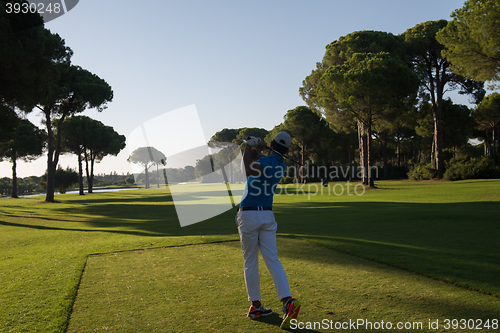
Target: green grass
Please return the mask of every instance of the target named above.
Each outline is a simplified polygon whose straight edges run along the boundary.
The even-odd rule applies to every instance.
[[[333,195],[334,183],[319,196],[309,192],[307,186],[295,190],[299,195],[277,195],[275,209],[282,243],[281,256],[291,265],[288,269],[293,290],[305,300],[304,314],[312,320],[329,314],[336,320],[366,314],[365,318],[408,318],[458,316],[485,318],[498,313],[500,256],[498,216],[500,212],[500,180],[485,181],[441,182],[377,182],[379,189],[369,190],[361,196]],[[129,269],[141,282],[150,276],[139,276],[143,270],[137,261],[152,264],[153,255],[160,256],[161,251],[180,251],[178,258],[205,252],[207,261],[226,262],[224,268],[232,273],[222,286],[231,286],[229,295],[216,302],[218,310],[234,311],[234,317],[242,331],[274,329],[275,316],[267,324],[244,320],[247,304],[242,277],[242,261],[237,242],[161,249],[165,247],[238,240],[233,210],[204,222],[181,228],[178,223],[172,201],[166,190],[136,190],[128,192],[100,193],[81,197],[77,195],[58,195],[56,204],[45,204],[42,197],[0,200],[0,332],[61,332],[65,330],[78,289],[70,330],[83,331],[76,316],[102,313],[104,306],[93,295],[104,292],[90,289],[91,281],[99,281],[98,261],[106,259],[102,267],[112,274],[105,289],[111,295],[108,302],[117,302],[110,282],[122,289],[127,280],[117,273]],[[204,316],[190,300],[201,296],[190,282],[198,278],[200,284],[215,279],[217,271],[199,263],[193,271],[207,272],[206,281],[197,273],[176,288],[187,296],[173,308],[172,318],[182,317],[182,309],[194,309],[189,313],[207,329],[232,330],[212,313]],[[142,321],[143,315],[126,316],[124,311],[109,316],[119,316],[121,326],[140,327],[168,325],[167,318],[151,318],[151,322]],[[322,285],[305,287],[306,280],[299,281],[307,266],[313,271],[325,270]],[[124,308],[138,306],[138,296],[155,294],[153,289],[136,289],[129,285],[130,301],[120,300]],[[354,309],[362,303],[348,291],[354,286],[371,305],[357,313]],[[302,247],[324,259],[314,261],[310,255],[300,258],[293,250]],[[272,285],[263,291],[272,308],[278,310]],[[160,296],[155,305],[170,312],[170,303]],[[155,281],[160,291],[163,263],[159,263]],[[197,331],[197,322],[183,319],[188,331]],[[220,247],[230,248],[228,258],[217,258]],[[400,303],[375,302],[384,298],[401,298]],[[395,282],[391,285],[420,286],[403,288],[381,283],[384,279]],[[111,261],[115,258],[122,258],[122,269]],[[331,305],[332,297],[339,298],[341,306]],[[335,272],[348,274],[352,270],[353,274],[336,279]],[[213,296],[220,293],[221,287],[214,284]],[[93,256],[86,260],[90,254],[119,253],[111,255]],[[158,248],[142,252],[124,252],[148,248]],[[370,278],[361,270],[374,272]],[[85,301],[84,295],[88,290],[90,297]],[[104,331],[102,326],[88,326]]]
[[[379,189],[369,190],[362,196],[313,196],[307,201],[300,201],[300,196],[280,197],[277,201],[277,217],[279,221],[279,232],[301,237],[320,245],[426,275],[443,281],[450,282],[500,297],[500,284],[496,277],[500,275],[500,218],[500,181],[428,182],[404,182],[379,182]],[[287,214],[290,209],[294,214]]]
[[[125,251],[135,249],[219,241],[238,238],[231,228],[221,229],[221,223],[227,223],[227,217],[216,218],[213,225],[206,223],[184,228],[179,226],[173,205],[165,191],[134,190],[130,192],[103,193],[83,196],[73,195],[60,195],[55,198],[60,202],[53,204],[44,203],[42,197],[35,197],[19,199],[2,199],[0,209],[0,300],[0,332],[62,332],[66,326],[86,259],[89,254]],[[219,229],[215,234],[214,227]]]
[[[264,304],[276,311],[272,316],[256,321],[245,318],[248,305],[242,272],[242,259],[239,241],[223,243],[165,248],[142,251],[115,253],[89,257],[75,304],[68,332],[209,332],[213,331],[232,332],[279,332],[281,305],[278,300],[270,275],[266,269],[262,269],[261,280]],[[300,319],[305,322],[321,322],[325,319],[337,323],[361,318],[374,322],[400,322],[421,323],[421,328],[427,328],[429,319],[443,321],[447,318],[495,318],[500,312],[500,301],[495,298],[442,283],[398,269],[316,246],[296,239],[280,238],[278,242],[281,259],[286,269],[294,296],[300,298],[303,303]],[[262,258],[259,265],[265,267]]]

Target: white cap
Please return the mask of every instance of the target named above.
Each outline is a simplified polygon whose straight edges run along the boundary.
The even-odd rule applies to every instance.
[[[280,132],[275,136],[273,140],[277,143],[285,147],[285,148],[289,148],[289,147],[291,143],[291,138],[289,134],[285,132]]]

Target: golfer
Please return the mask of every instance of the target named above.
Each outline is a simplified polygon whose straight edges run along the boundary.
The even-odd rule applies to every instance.
[[[265,142],[255,137],[250,137],[246,143],[242,162],[247,178],[247,182],[236,218],[244,260],[244,275],[248,296],[248,300],[252,303],[247,316],[253,319],[271,314],[272,310],[264,307],[261,303],[258,257],[259,249],[270,272],[279,298],[283,305],[284,318],[280,328],[285,329],[289,328],[291,318],[297,318],[301,303],[292,297],[286,275],[278,256],[276,237],[277,225],[272,208],[275,189],[284,173],[285,167],[283,155],[287,153],[292,140],[287,132],[280,132],[274,138],[271,144],[272,149],[267,157],[251,149],[262,150],[266,147]]]

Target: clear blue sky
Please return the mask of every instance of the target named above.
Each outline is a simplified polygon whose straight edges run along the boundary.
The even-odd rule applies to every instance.
[[[287,111],[304,103],[297,92],[302,81],[322,58],[327,44],[351,32],[363,30],[376,30],[399,34],[419,23],[430,20],[449,19],[452,11],[463,6],[464,0],[362,0],[296,1],[292,0],[214,1],[122,1],[82,0],[72,11],[46,24],[46,28],[60,35],[74,52],[72,62],[98,75],[112,86],[115,100],[101,113],[88,109],[84,114],[100,121],[126,136],[141,123],[172,110],[195,104],[200,118],[206,140],[222,128],[257,127],[270,129],[282,122]],[[126,161],[129,153],[127,148],[117,157],[106,157],[95,169],[95,174],[116,171],[121,174],[132,170]],[[31,163],[18,162],[18,176],[42,175],[46,168],[46,155]],[[76,155],[62,157],[60,165],[76,167]],[[11,164],[3,161],[0,165],[0,176],[11,176]],[[41,127],[39,112],[34,110],[29,119]],[[467,99],[452,97],[456,103],[466,104]]]

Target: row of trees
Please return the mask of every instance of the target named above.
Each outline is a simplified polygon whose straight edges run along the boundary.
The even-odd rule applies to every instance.
[[[471,152],[469,141],[474,138],[484,142],[484,154],[498,158],[498,130],[500,118],[500,95],[494,92],[485,98],[484,81],[488,80],[494,83],[499,80],[500,48],[498,25],[500,10],[498,1],[471,1],[466,2],[463,8],[454,12],[452,21],[441,20],[421,23],[399,35],[376,31],[362,31],[351,33],[327,45],[323,59],[305,79],[299,91],[307,105],[288,111],[282,124],[275,127],[267,136],[267,142],[279,131],[284,130],[292,135],[295,148],[290,152],[298,158],[328,165],[343,163],[353,167],[356,159],[363,171],[363,183],[374,187],[373,167],[382,159],[385,177],[390,169],[389,158],[395,159],[397,167],[403,158],[414,163],[432,163],[438,178],[442,178],[445,170],[446,152],[463,150],[467,153]],[[213,136],[212,141],[241,142],[240,129],[224,129]],[[457,88],[460,94],[466,94],[476,106],[471,110],[466,106],[454,104],[445,94]]]
[[[7,13],[5,7],[7,2],[27,3],[23,0],[0,0],[0,137],[0,156],[13,162],[13,187],[12,196],[16,198],[16,159],[29,160],[40,156],[46,148],[47,156],[47,182],[46,201],[54,202],[55,176],[60,154],[70,152],[77,154],[80,165],[83,158],[88,166],[89,193],[92,189],[93,164],[107,154],[117,154],[124,146],[125,138],[119,135],[110,128],[89,119],[69,119],[91,107],[101,112],[113,98],[113,92],[108,83],[96,75],[78,66],[71,63],[72,51],[60,36],[44,28],[43,20],[38,13]],[[36,108],[44,115],[45,132],[23,119],[23,114],[29,113]],[[80,167],[80,184],[82,177],[82,171]],[[82,127],[84,122],[91,127]],[[101,140],[99,147],[97,137]],[[95,139],[92,143],[88,141]]]
[[[499,82],[500,47],[498,20],[500,16],[499,1],[466,1],[463,8],[454,12],[452,21],[439,20],[421,23],[397,36],[382,32],[367,31],[355,32],[327,45],[325,56],[303,83],[300,93],[310,109],[325,117],[337,134],[348,134],[357,131],[361,164],[366,172],[364,182],[373,187],[373,178],[370,171],[374,162],[372,158],[372,142],[374,138],[379,142],[386,163],[387,138],[399,142],[402,133],[409,132],[411,139],[425,139],[427,113],[430,108],[432,116],[433,132],[430,152],[430,160],[437,171],[437,178],[443,178],[445,145],[465,145],[470,138],[478,138],[484,141],[485,154],[498,155],[496,134],[500,118],[499,95],[495,93],[484,99],[483,81]],[[472,102],[478,106],[472,111],[463,106],[453,105],[451,101],[444,98],[445,92],[460,88],[459,93],[469,95]],[[449,126],[445,136],[445,125]]]
[[[325,117],[335,131],[340,134],[349,134],[357,131],[360,156],[360,163],[365,171],[363,182],[373,187],[373,179],[371,172],[374,162],[372,154],[373,138],[378,138],[384,147],[384,139],[396,136],[402,128],[413,129],[408,120],[412,120],[412,113],[420,112],[429,106],[432,112],[433,132],[431,155],[440,179],[444,172],[443,143],[443,115],[444,95],[446,91],[460,88],[460,93],[470,95],[475,103],[479,103],[485,94],[483,83],[466,78],[451,71],[449,62],[442,56],[444,46],[436,40],[436,34],[449,23],[444,20],[421,23],[398,36],[389,33],[370,31],[354,32],[328,45],[322,61],[303,82],[300,93],[306,103],[312,110]]]
[[[12,162],[12,188],[10,192],[13,198],[18,198],[18,186],[16,169],[18,160],[23,160],[27,162],[37,158],[42,154],[47,142],[47,133],[37,127],[28,120],[18,118],[12,111],[12,122],[10,123],[11,127],[4,131],[1,139],[0,140],[0,161],[6,159]],[[10,111],[3,114],[9,114],[11,110]]]
[[[167,159],[162,152],[151,146],[138,148],[132,152],[128,159],[129,162],[140,165],[143,171],[135,175],[136,181],[143,184],[146,188],[150,188],[155,182],[158,188],[162,184],[173,184],[181,182],[187,182],[199,179],[203,182],[230,182],[232,183],[245,181],[243,175],[240,171],[240,165],[236,158],[239,152],[239,145],[227,145],[231,140],[223,143],[219,142],[211,141],[210,144],[213,148],[219,148],[217,153],[204,155],[196,161],[195,166],[187,165],[183,167],[175,168],[166,168]],[[260,133],[267,133],[267,131],[260,129]],[[248,135],[253,135],[251,131]]]
[[[17,181],[18,183],[16,187],[17,193],[19,195],[33,195],[31,194],[41,193],[41,187],[39,183],[41,177],[35,176],[28,176],[30,177],[18,178]],[[0,178],[0,195],[5,196],[11,196],[13,188],[12,179],[7,177]]]
[[[119,134],[112,128],[98,121],[85,116],[74,116],[66,119],[61,126],[61,153],[72,153],[78,156],[79,173],[77,172],[80,195],[84,195],[82,162],[85,162],[86,180],[88,188],[88,193],[92,193],[94,181],[94,164],[107,155],[117,155],[125,146],[125,136]],[[12,135],[0,143],[0,159],[7,159],[12,162],[13,175],[9,194],[14,198],[18,197],[18,184],[16,172],[17,160],[29,161],[38,157],[44,152],[47,144],[47,132],[40,129],[26,119],[19,119],[13,127]],[[63,172],[57,169],[54,180],[54,189],[62,193],[61,189],[71,187],[72,183],[62,182]],[[46,172],[42,180],[42,188],[47,189],[48,172]]]
[[[389,171],[409,163],[431,163],[438,178],[442,178],[445,170],[445,159],[458,156],[460,151],[472,156],[476,153],[469,143],[473,137],[483,141],[484,154],[498,156],[499,95],[495,93],[485,97],[484,81],[498,81],[499,46],[497,24],[500,12],[496,1],[471,1],[453,14],[453,21],[440,20],[421,23],[399,35],[376,31],[363,31],[351,33],[327,45],[323,59],[305,79],[299,91],[307,106],[300,106],[287,112],[283,122],[270,131],[257,128],[224,129],[213,136],[209,144],[221,149],[228,142],[239,145],[249,135],[264,137],[268,143],[278,131],[287,131],[292,135],[294,144],[290,153],[296,159],[324,165],[344,165],[354,170],[359,165],[363,171],[362,180],[367,185],[374,186],[373,167],[382,163],[385,177],[389,177]],[[239,181],[238,175],[231,173],[217,176],[213,173],[224,165],[232,165],[230,158],[223,153],[199,159],[196,165],[180,169],[165,168],[166,157],[152,147],[142,147],[133,153],[128,161],[143,165],[145,185],[149,188],[149,168],[156,166],[155,182],[160,182],[160,172],[171,181],[181,181],[201,177],[206,181],[220,181],[222,176],[224,180]],[[456,104],[444,95],[457,88],[460,94],[467,94],[476,107],[472,110],[465,106]],[[357,173],[345,173],[351,177]]]
[[[46,188],[46,174],[39,176],[32,176],[21,178],[17,178],[17,185],[16,189],[19,196],[24,196],[29,195],[40,194],[44,192]],[[114,174],[97,174],[94,178],[94,185],[97,186],[116,187],[131,186],[135,185],[135,180],[133,175],[129,174],[123,175],[119,175],[115,172]],[[58,171],[56,171],[55,186],[58,192],[63,193],[68,189],[79,183],[78,173],[74,170],[69,168],[63,169],[58,165]],[[5,196],[11,196],[13,188],[13,179],[8,177],[4,177],[0,179],[0,195]],[[87,185],[87,180],[84,176],[83,182]]]
[[[83,162],[85,162],[85,167],[88,189],[88,193],[92,193],[94,181],[94,165],[96,161],[98,162],[108,155],[117,155],[125,146],[126,137],[119,134],[112,128],[98,121],[85,116],[74,116],[65,120],[60,128],[62,132],[61,139],[63,152],[69,152],[77,155],[78,161],[79,189],[80,196],[84,194],[83,181]]]
[[[362,167],[364,183],[373,187],[372,167],[381,159],[387,174],[390,158],[401,166],[401,160],[432,161],[439,179],[443,177],[446,147],[456,149],[466,146],[471,137],[483,140],[485,155],[498,155],[499,94],[484,97],[483,81],[498,82],[500,61],[498,21],[500,14],[498,1],[471,0],[454,13],[450,22],[443,20],[421,23],[399,35],[375,31],[363,31],[351,33],[327,45],[323,59],[305,79],[299,91],[307,105],[288,111],[283,122],[269,132],[261,129],[226,129],[215,134],[211,141],[239,143],[249,135],[271,138],[277,131],[286,130],[293,136],[295,145],[290,153],[304,164],[306,160],[329,165],[343,163],[353,167],[356,161]],[[112,129],[87,117],[74,117],[88,108],[103,110],[113,97],[111,87],[99,77],[70,62],[72,52],[63,39],[43,27],[43,21],[37,13],[5,13],[5,0],[0,0],[0,127],[0,154],[13,162],[13,185],[16,178],[16,161],[20,158],[29,160],[47,150],[47,201],[54,201],[55,175],[60,154],[66,152],[76,153],[79,162],[80,190],[83,195],[83,165],[85,161],[89,190],[92,191],[94,162],[109,154],[116,154],[125,146],[125,139]],[[170,170],[171,177],[205,176],[207,170],[212,172],[231,161],[221,154],[200,159],[194,169]],[[146,187],[149,187],[149,169],[154,165],[167,175],[165,155],[153,153],[151,147],[144,147],[150,162],[144,162]],[[476,106],[472,111],[445,98],[446,92],[455,89],[469,96]],[[36,108],[43,113],[46,132],[17,116],[15,111],[27,113]],[[237,180],[231,171],[229,178]]]
[[[47,186],[47,173],[39,177],[33,176],[22,178],[14,178],[12,179],[5,177],[0,180],[0,195],[8,195],[18,199],[19,195],[24,196],[38,194],[45,190]],[[55,189],[60,193],[66,193],[67,190],[75,185],[78,181],[78,174],[72,169],[68,167],[63,170],[59,165],[55,174]]]

